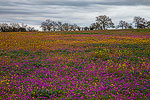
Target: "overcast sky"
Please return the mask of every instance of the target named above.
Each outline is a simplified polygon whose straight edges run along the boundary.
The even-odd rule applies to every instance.
[[[40,24],[47,19],[50,19],[56,21],[68,22],[72,24],[76,24],[80,26],[88,26],[92,23],[95,22],[96,17],[102,15],[108,15],[116,25],[120,20],[124,20],[130,22],[134,21],[133,20],[134,16],[139,16],[143,17],[148,20],[150,20],[150,0],[107,0],[109,1],[103,0],[0,0],[0,21],[1,23],[6,22],[12,23],[13,22],[20,23],[24,23],[31,26],[36,26],[34,27],[39,28]]]

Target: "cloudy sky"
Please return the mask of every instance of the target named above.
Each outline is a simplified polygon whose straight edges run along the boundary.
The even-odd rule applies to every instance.
[[[113,22],[117,25],[120,20],[124,20],[132,23],[134,15],[135,16],[139,16],[143,17],[148,20],[150,20],[150,0],[100,0],[0,0],[0,23],[6,22],[11,23],[15,22],[18,23],[24,23],[31,26],[34,26],[39,29],[40,24],[47,19],[50,19],[56,21],[68,22],[72,24],[76,24],[80,26],[88,26],[92,23],[95,22],[96,17],[102,15],[106,15],[112,18]]]

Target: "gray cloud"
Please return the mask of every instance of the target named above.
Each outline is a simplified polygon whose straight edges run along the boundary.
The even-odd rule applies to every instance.
[[[107,15],[111,17],[116,24],[120,20],[126,20],[131,22],[132,21],[134,16],[139,16],[149,18],[150,16],[149,12],[150,8],[150,0],[108,0],[110,1],[102,0],[53,0],[5,0],[1,0],[0,3],[0,22],[22,22],[26,24],[35,25],[40,25],[41,22],[49,18],[50,19],[57,21],[67,22],[71,23],[75,23],[81,26],[87,26],[94,22],[95,22],[95,17],[101,15]]]
[[[150,5],[150,1],[148,0],[112,0],[112,2],[96,2],[95,4],[107,5],[111,5],[122,6],[132,6],[139,5],[143,5],[147,6]]]
[[[12,4],[16,5],[14,4],[23,5],[52,5],[67,6],[72,6],[83,7],[91,5],[99,4],[100,5],[150,5],[150,1],[148,0],[108,0],[110,1],[102,0],[81,0],[83,1],[79,0],[22,0],[24,1],[16,0],[12,0],[14,1],[8,0],[9,1],[9,5],[14,5]],[[7,4],[5,3],[3,2],[3,4]]]

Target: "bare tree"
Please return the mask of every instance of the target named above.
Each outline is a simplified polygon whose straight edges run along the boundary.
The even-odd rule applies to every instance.
[[[146,26],[148,28],[150,28],[150,21],[147,21]]]
[[[64,23],[62,26],[64,31],[69,31],[69,27],[70,27],[69,23]]]
[[[58,29],[59,31],[63,31],[62,24],[63,26],[62,22],[58,21],[57,23]]]
[[[120,26],[123,30],[126,22],[121,20],[119,23],[118,27],[117,25],[118,29]]]
[[[131,28],[132,24],[128,23],[129,22],[123,21],[121,20],[119,23],[118,27],[117,25],[118,29],[120,27],[123,29],[127,29]]]
[[[90,30],[96,30],[96,23],[92,23],[90,26]]]
[[[42,22],[41,25],[41,27],[43,31],[47,31],[47,23],[46,22]]]
[[[88,27],[83,27],[83,30],[86,31],[90,30],[90,28]]]
[[[19,31],[24,32],[26,32],[28,27],[28,26],[23,23],[21,23],[21,25],[19,29]],[[34,27],[33,28],[35,31]]]
[[[96,30],[102,30],[103,28],[102,24],[99,24],[97,21],[95,25],[96,25]]]
[[[47,21],[41,23],[41,26],[42,30],[46,31],[50,31],[54,30],[53,27],[54,29],[53,23],[55,22],[49,19],[45,20]]]
[[[12,23],[8,24],[6,23],[2,23],[4,24],[0,24],[0,32],[20,32],[33,31],[37,31],[39,30],[35,30],[34,27],[29,27],[26,25],[22,23],[21,25],[18,23]]]
[[[128,29],[133,29],[132,23],[129,23]]]
[[[27,31],[31,32],[38,31],[34,29],[34,27],[27,27]]]
[[[74,26],[70,24],[69,26],[69,30],[72,31],[74,30]]]
[[[71,25],[73,26],[73,31],[76,31],[78,27],[76,24]]]
[[[81,29],[81,27],[79,26],[77,28],[79,32]]]
[[[143,28],[147,27],[145,26],[146,22],[145,18],[144,18],[137,16],[133,18],[135,19],[134,20],[133,23],[134,21],[136,28],[137,26],[137,29]]]
[[[20,25],[17,23],[11,23],[10,26],[11,27],[10,31],[15,32],[19,32]]]
[[[9,26],[7,23],[4,23],[0,25],[1,32],[9,32],[10,27]]]
[[[27,30],[27,25],[26,25],[23,23],[21,23],[21,25],[18,23],[10,23],[9,27],[10,25],[10,31],[13,32],[26,32]]]
[[[90,30],[102,30],[102,24],[99,24],[97,21],[96,23],[92,23],[90,26]]]
[[[100,16],[96,17],[97,25],[98,23],[100,27],[101,26],[104,31],[107,27],[108,28],[115,26],[114,25],[114,24],[111,19],[112,18],[110,18],[105,15]]]
[[[70,23],[69,25],[69,30],[72,31],[78,31],[76,30],[80,31],[81,29],[81,27],[80,27],[76,24],[71,25]]]

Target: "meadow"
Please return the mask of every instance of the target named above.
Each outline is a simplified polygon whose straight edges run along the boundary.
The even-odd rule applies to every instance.
[[[0,33],[0,91],[0,99],[7,100],[14,99],[21,100],[38,99],[36,100],[49,99],[58,99],[62,100],[69,99],[90,99],[121,100],[142,99],[146,100],[150,99],[150,36],[150,32],[133,31],[129,30],[128,31],[122,30],[124,31],[110,31],[66,32],[18,32]]]

